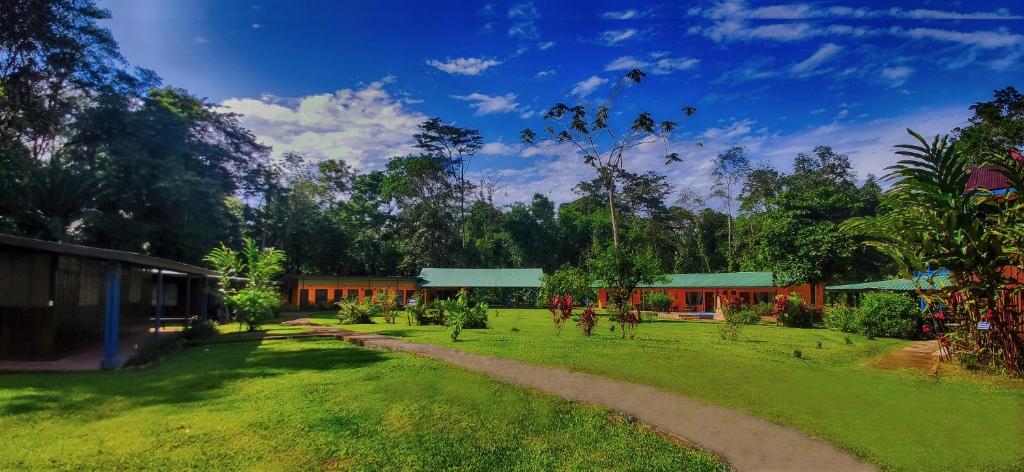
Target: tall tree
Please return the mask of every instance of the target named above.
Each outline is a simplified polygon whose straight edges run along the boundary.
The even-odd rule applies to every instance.
[[[619,93],[626,87],[640,84],[646,74],[636,68],[621,77],[605,100],[596,105],[589,104],[581,97],[576,97],[577,104],[572,106],[560,102],[551,107],[543,117],[551,123],[545,129],[549,139],[559,144],[565,143],[573,146],[586,164],[594,167],[605,188],[612,233],[612,250],[600,253],[606,256],[602,260],[606,263],[613,256],[618,258],[618,274],[614,280],[608,279],[603,281],[611,286],[612,300],[620,309],[620,316],[625,315],[627,308],[626,303],[637,281],[643,281],[644,277],[634,277],[635,269],[650,267],[646,264],[640,264],[647,259],[620,247],[619,221],[616,202],[617,181],[625,169],[625,157],[628,152],[640,146],[654,145],[659,143],[664,145],[666,164],[681,161],[678,153],[669,151],[669,139],[678,126],[678,121],[670,120],[658,122],[647,112],[640,112],[624,132],[615,131],[611,122],[612,111]],[[537,132],[527,128],[521,132],[521,141],[531,145],[537,145]],[[694,107],[684,106],[681,113],[685,116],[692,116],[695,111]],[[607,269],[607,263],[600,266]]]
[[[482,137],[477,130],[457,127],[444,121],[440,118],[434,117],[420,124],[418,133],[414,134],[417,148],[423,149],[426,153],[443,158],[446,169],[452,175],[455,180],[454,188],[459,198],[459,219],[460,237],[464,252],[467,244],[465,232],[465,221],[467,209],[467,195],[471,193],[474,187],[472,183],[466,179],[466,171],[476,153],[482,148]]]
[[[736,259],[733,232],[734,204],[736,197],[736,193],[740,188],[741,184],[750,172],[750,163],[743,147],[732,147],[716,156],[712,170],[712,195],[722,200],[725,206],[727,218],[727,240],[728,270],[735,270],[737,263]]]

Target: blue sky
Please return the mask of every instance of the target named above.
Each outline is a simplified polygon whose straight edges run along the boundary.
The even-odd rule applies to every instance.
[[[682,105],[695,105],[698,114],[685,120],[672,146],[682,152],[683,162],[665,168],[656,148],[639,148],[626,160],[629,170],[664,172],[678,188],[706,192],[709,163],[715,154],[732,145],[746,146],[752,159],[787,169],[794,155],[825,143],[850,156],[862,178],[892,163],[891,146],[905,141],[908,126],[925,134],[945,133],[966,121],[969,104],[990,98],[993,89],[1020,84],[1024,66],[1024,5],[1014,1],[958,2],[762,2],[734,0],[640,4],[612,2],[428,2],[406,1],[336,2],[177,0],[100,0],[114,15],[107,23],[131,64],[156,70],[169,85],[180,86],[242,115],[242,122],[279,153],[297,151],[313,159],[341,158],[361,169],[380,168],[389,156],[407,152],[416,124],[434,115],[481,131],[488,146],[472,163],[473,176],[499,185],[498,201],[527,199],[536,191],[563,202],[571,198],[573,184],[594,174],[568,146],[524,147],[517,142],[522,127],[542,128],[541,110],[559,101],[603,99],[616,79],[633,66],[650,73],[643,85],[626,90],[616,102],[619,121],[646,109],[660,119],[676,119]]]

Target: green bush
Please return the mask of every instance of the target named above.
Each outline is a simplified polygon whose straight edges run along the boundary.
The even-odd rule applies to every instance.
[[[792,293],[787,296],[778,296],[772,313],[776,316],[778,323],[788,327],[811,327],[815,312],[805,304],[801,297],[795,293]]]
[[[859,310],[860,314],[858,328],[861,333],[869,337],[911,338],[917,333],[921,317],[920,311],[912,298],[903,294],[891,292],[868,292],[862,299]]]
[[[658,312],[667,312],[670,308],[673,301],[671,297],[665,293],[661,292],[650,292],[645,295],[644,299],[647,310],[652,310]]]
[[[542,286],[537,295],[538,306],[546,308],[551,297],[555,295],[562,295],[569,294],[578,305],[585,301],[593,302],[597,300],[596,291],[593,287],[593,279],[588,272],[576,267],[565,266],[556,270],[552,273],[543,275],[541,280]]]
[[[860,313],[858,309],[843,304],[827,305],[824,311],[824,324],[826,328],[837,331],[848,333],[852,333],[857,332],[858,328]]]
[[[773,316],[774,304],[769,302],[760,302],[753,306],[753,310],[761,317],[766,317]]]
[[[455,300],[447,300],[439,301],[438,304],[444,310],[444,323],[448,330],[453,342],[457,340],[463,328],[486,328],[488,304],[484,303],[480,303],[470,304],[467,292],[460,292],[458,296]]]
[[[737,324],[746,324],[751,325],[760,323],[762,319],[760,314],[756,310],[749,308],[745,308],[737,310],[728,310],[724,312],[725,321]]]
[[[361,303],[355,300],[346,299],[338,303],[339,309],[337,316],[341,324],[365,324],[372,323],[372,318],[375,314],[377,310],[374,308],[372,303]]]
[[[194,317],[191,317],[186,328],[182,333],[182,337],[189,340],[205,339],[213,336],[217,334],[217,330],[216,323],[211,320],[200,320]]]

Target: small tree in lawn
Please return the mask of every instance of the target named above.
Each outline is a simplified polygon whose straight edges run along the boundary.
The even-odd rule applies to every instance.
[[[591,336],[599,318],[596,313],[593,304],[588,304],[578,318],[577,324],[581,329],[584,335],[588,337]]]
[[[614,130],[610,121],[615,100],[623,88],[641,83],[646,74],[635,68],[620,79],[603,102],[592,106],[580,97],[575,97],[576,104],[571,106],[560,102],[551,107],[543,117],[551,123],[545,128],[548,140],[559,144],[568,143],[576,149],[585,163],[595,168],[607,194],[612,233],[612,244],[610,249],[604,253],[607,257],[601,263],[603,280],[614,294],[613,299],[617,299],[618,319],[622,320],[629,311],[627,305],[619,303],[627,299],[635,285],[630,283],[637,278],[630,273],[641,267],[646,268],[645,264],[635,264],[637,255],[620,247],[620,225],[616,204],[617,184],[625,170],[625,158],[628,152],[640,146],[663,144],[665,163],[669,164],[681,161],[678,153],[669,151],[669,142],[672,134],[678,126],[678,122],[670,120],[658,122],[647,112],[640,112],[624,132]],[[528,145],[537,145],[538,133],[528,128],[521,132],[521,140]],[[695,108],[685,105],[681,110],[684,117],[693,116]]]
[[[565,322],[572,316],[573,302],[573,298],[569,293],[562,296],[556,294],[551,297],[549,309],[552,313],[553,321],[556,327],[556,335],[559,335]]]
[[[649,247],[639,247],[631,246],[630,250],[624,247],[609,246],[604,248],[599,248],[595,257],[589,261],[589,268],[594,277],[603,287],[607,287],[608,299],[615,309],[610,319],[620,324],[622,338],[626,337],[628,327],[632,337],[632,331],[639,319],[639,314],[634,312],[631,305],[631,294],[639,284],[651,284],[663,280],[657,258]]]
[[[204,259],[220,274],[221,298],[229,314],[233,313],[238,321],[247,325],[249,331],[255,331],[267,320],[272,317],[275,309],[280,303],[277,290],[272,283],[273,278],[283,271],[283,265],[286,257],[284,252],[273,248],[259,248],[253,240],[245,237],[242,250],[237,252],[223,245],[211,251]],[[230,279],[236,275],[247,279],[245,287],[239,290],[232,287]]]

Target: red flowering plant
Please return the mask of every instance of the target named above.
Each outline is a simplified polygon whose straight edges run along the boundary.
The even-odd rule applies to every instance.
[[[619,322],[621,329],[623,339],[626,337],[627,333],[632,340],[635,336],[636,327],[640,319],[640,312],[639,308],[635,308],[635,311],[627,311],[620,317]]]
[[[563,326],[566,321],[572,317],[573,300],[570,294],[566,294],[563,296],[556,295],[551,296],[549,308],[552,314],[553,320],[556,327],[556,335],[560,335]]]
[[[594,309],[593,304],[588,304],[578,318],[576,323],[581,329],[585,336],[591,336],[594,328],[599,318]]]

